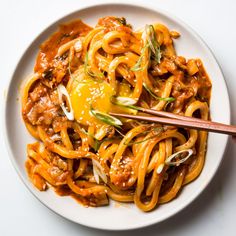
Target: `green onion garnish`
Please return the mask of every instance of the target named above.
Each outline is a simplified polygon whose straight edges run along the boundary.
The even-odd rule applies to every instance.
[[[134,71],[139,71],[144,70],[144,67],[141,67],[141,63],[144,56],[143,53],[142,53],[136,63],[130,70],[136,72]]]
[[[144,70],[144,67],[141,67],[141,63],[143,59],[145,53],[145,49],[148,47],[149,48],[151,52],[151,56],[154,61],[159,64],[161,59],[162,54],[161,53],[161,49],[156,37],[156,33],[154,29],[153,25],[146,25],[145,30],[147,37],[147,42],[145,46],[141,49],[141,54],[138,60],[135,65],[131,68],[131,71],[139,71]]]
[[[113,98],[115,98],[117,104],[123,105],[125,106],[129,105],[133,105],[136,104],[137,100],[135,99],[133,99],[129,97],[124,97],[120,96],[114,97],[113,95]]]
[[[98,140],[95,136],[89,133],[82,128],[81,127],[81,131],[85,134],[94,139],[94,146],[92,148],[96,151],[98,151],[101,145],[104,141],[109,141],[119,139],[121,138],[116,137],[101,139],[103,140]],[[117,128],[116,130],[120,135],[124,136]]]
[[[93,149],[97,152],[99,149],[102,143],[103,142],[96,139],[94,139],[94,144]]]
[[[170,97],[164,98],[156,96],[151,90],[144,82],[143,85],[143,86],[151,96],[157,100],[161,100],[169,102],[171,102],[175,101],[175,98],[174,97]]]
[[[81,127],[81,131],[85,134],[94,139],[94,144],[93,149],[96,151],[98,151],[99,148],[102,142],[103,141],[101,141],[97,139],[96,138],[95,136],[87,132],[82,128]]]
[[[125,25],[127,24],[126,19],[123,17],[119,18],[117,17],[116,19],[120,24]]]
[[[129,143],[124,142],[124,145],[128,145],[129,146],[135,144],[139,144],[154,138],[160,135],[161,132],[163,132],[163,128],[161,127],[159,128],[152,129],[154,130],[152,131],[156,130],[159,132],[155,134],[154,135],[142,140],[138,141],[129,142]],[[149,132],[151,132],[150,130]]]
[[[182,150],[173,154],[170,156],[165,160],[165,164],[169,165],[170,166],[177,166],[181,164],[187,160],[192,154],[193,156],[193,150],[191,149],[184,149],[186,150]],[[186,152],[188,153],[186,157],[183,158],[176,161],[171,161],[177,157],[179,157],[181,153],[185,153]]]
[[[156,33],[154,28],[153,25],[146,25],[145,29],[147,34],[147,39],[149,46],[150,49],[152,53],[151,56],[154,60],[155,62],[159,64],[161,59],[161,55],[162,57],[160,46],[157,40]],[[148,31],[150,32],[147,32]]]
[[[104,74],[102,72],[100,73],[94,74],[96,73],[91,72],[88,67],[88,53],[87,51],[85,55],[84,70],[85,74],[90,75],[88,76],[95,77],[104,78]]]
[[[123,138],[125,135],[117,129],[115,129],[117,133],[121,135]]]
[[[127,98],[125,97],[120,97],[112,96],[110,100],[112,104],[128,108],[136,110],[140,110],[141,112],[142,108],[137,106],[132,105],[128,105],[128,103],[127,105],[128,99],[127,102],[123,103],[125,102],[122,103],[121,99],[116,100],[118,99],[116,98]],[[135,100],[133,99],[132,99],[133,101]],[[137,102],[136,99],[135,102]]]
[[[98,119],[104,123],[108,124],[109,125],[114,126],[118,128],[120,128],[120,125],[123,125],[121,121],[118,119],[105,113],[95,110],[92,108],[91,107],[90,112],[91,114]]]
[[[129,24],[127,24],[127,22],[125,18],[123,17],[119,18],[115,18],[120,24],[127,27],[131,28],[133,27]]]
[[[141,63],[145,54],[145,49],[150,45],[146,44],[141,50],[141,54],[135,65],[129,70],[134,71],[139,71],[144,70],[144,67],[141,67]]]

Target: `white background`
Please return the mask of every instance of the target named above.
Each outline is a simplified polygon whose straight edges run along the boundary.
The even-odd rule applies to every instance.
[[[235,235],[236,227],[236,144],[230,140],[223,162],[215,177],[206,190],[188,207],[177,215],[162,223],[143,229],[132,231],[122,232],[123,236],[130,235],[189,235],[193,236],[206,235],[223,235],[228,236]],[[121,235],[121,232],[102,231],[88,228],[72,223],[50,211],[31,195],[19,178],[11,164],[5,149],[4,138],[0,131],[0,236],[17,235],[30,235],[39,236],[55,235],[59,236],[64,235],[74,236],[83,235],[109,235],[113,236]],[[23,0],[0,0],[0,82],[1,122],[3,114],[3,106],[7,85],[17,61],[31,41],[47,26],[52,22],[64,15],[88,4],[108,1],[80,0],[43,0],[39,1]],[[232,0],[144,0],[149,5],[155,5],[174,14],[183,20],[199,33],[213,51],[224,73],[230,96],[232,116],[232,123],[236,125],[236,17],[236,1]],[[136,0],[132,2],[142,2]],[[111,2],[120,2],[114,0]]]

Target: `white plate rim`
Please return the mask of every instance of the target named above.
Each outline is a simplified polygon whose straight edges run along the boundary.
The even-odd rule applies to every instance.
[[[47,203],[42,201],[42,199],[33,192],[30,182],[26,180],[18,167],[11,149],[8,135],[7,126],[7,105],[8,99],[10,95],[9,89],[11,85],[12,80],[17,68],[19,63],[24,56],[26,52],[30,49],[35,40],[37,40],[44,31],[47,31],[51,26],[67,17],[76,13],[90,8],[104,6],[122,6],[120,5],[131,7],[129,6],[139,7],[143,8],[147,10],[154,11],[158,14],[159,13],[181,25],[195,37],[201,45],[207,51],[211,54],[212,58],[218,67],[224,82],[225,90],[227,97],[227,105],[226,109],[228,114],[227,115],[228,124],[230,124],[231,118],[231,113],[229,95],[226,82],[221,68],[214,54],[203,39],[188,25],[180,19],[173,14],[161,8],[155,6],[149,7],[144,4],[139,2],[135,3],[129,0],[122,0],[118,2],[106,2],[98,4],[94,3],[89,3],[83,7],[79,7],[74,11],[67,13],[56,19],[52,21],[38,33],[28,45],[23,52],[17,61],[13,71],[7,84],[6,97],[3,110],[4,112],[3,117],[4,115],[2,126],[3,124],[3,134],[6,146],[10,160],[16,171],[18,175],[24,184],[31,193],[35,197],[45,206],[52,211],[58,215],[63,217],[71,221],[88,227],[105,230],[119,231],[120,230],[130,230],[142,228],[156,224],[161,222],[175,215],[184,209],[192,203],[207,187],[214,177],[219,167],[222,162],[228,143],[229,137],[226,136],[222,144],[224,150],[220,161],[212,173],[212,177],[207,180],[204,185],[187,203],[182,205],[178,210],[164,217],[158,221],[154,220],[144,224],[135,225],[123,227],[111,227],[95,226],[89,223],[82,223],[76,220],[71,217],[65,216],[54,209]]]

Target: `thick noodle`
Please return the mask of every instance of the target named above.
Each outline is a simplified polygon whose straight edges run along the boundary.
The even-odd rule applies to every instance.
[[[200,59],[188,59],[177,55],[172,41],[180,35],[161,24],[146,25],[138,31],[133,31],[131,26],[127,24],[124,18],[105,17],[98,20],[96,28],[91,28],[79,20],[60,26],[60,30],[52,35],[41,47],[32,76],[28,79],[24,87],[22,97],[22,114],[26,127],[30,133],[38,141],[27,145],[27,154],[26,167],[30,180],[38,190],[44,191],[49,187],[53,187],[57,193],[63,196],[70,195],[83,204],[89,206],[99,206],[109,204],[109,199],[121,202],[133,202],[143,211],[151,211],[161,204],[169,202],[179,195],[183,186],[195,180],[200,174],[204,166],[207,141],[207,132],[180,128],[152,123],[139,122],[135,120],[123,119],[121,125],[114,125],[103,120],[91,114],[91,109],[101,110],[105,116],[111,110],[136,114],[136,109],[112,101],[118,97],[133,102],[136,106],[171,112],[191,117],[197,117],[205,120],[209,120],[209,104],[211,88],[211,83]],[[191,149],[194,153],[184,162],[173,166],[166,163],[166,159],[175,153]],[[63,101],[59,101],[57,85],[66,86],[69,96],[60,95]],[[75,120],[69,120],[67,116],[63,111],[72,109],[75,114]],[[186,153],[175,156],[175,163],[184,158]],[[75,96],[80,97],[77,103],[73,100]],[[72,107],[67,106],[72,99]]]

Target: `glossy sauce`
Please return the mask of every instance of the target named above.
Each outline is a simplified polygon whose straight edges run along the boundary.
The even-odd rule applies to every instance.
[[[63,24],[59,26],[59,31],[55,33],[40,46],[40,50],[37,57],[36,62],[34,69],[35,72],[42,72],[51,66],[51,64],[53,60],[57,53],[59,47],[64,44],[72,40],[81,36],[85,36],[92,28],[89,26],[85,24],[80,20],[76,20],[67,24]]]

